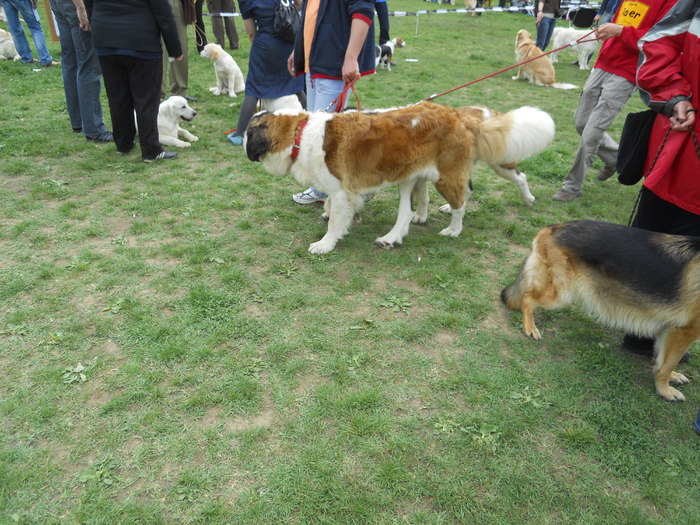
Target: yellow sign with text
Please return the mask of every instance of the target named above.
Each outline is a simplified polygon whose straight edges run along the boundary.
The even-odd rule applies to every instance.
[[[636,1],[624,1],[620,7],[617,13],[616,23],[623,26],[630,26],[636,28],[638,28],[649,9],[648,5],[644,3]]]

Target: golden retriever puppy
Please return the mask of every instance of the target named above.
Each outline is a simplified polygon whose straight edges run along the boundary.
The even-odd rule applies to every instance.
[[[0,60],[19,60],[20,56],[17,52],[13,41],[11,35],[7,31],[0,29]]]
[[[180,127],[180,121],[191,122],[197,113],[194,109],[190,107],[186,99],[180,96],[172,96],[160,103],[157,121],[159,134],[159,142],[163,145],[186,148],[191,146],[190,142],[197,142],[198,138],[185,129]],[[181,140],[180,137],[181,137],[187,140]]]
[[[561,89],[574,89],[578,87],[572,84],[556,83],[554,68],[550,60],[536,45],[528,31],[520,29],[517,34],[515,44],[515,55],[517,64],[518,63],[533,59],[519,67],[517,75],[512,77],[514,81],[523,78],[538,86],[548,86]]]
[[[216,78],[216,86],[209,89],[216,97],[226,92],[231,97],[236,97],[236,93],[244,92],[245,88],[245,79],[239,67],[233,58],[218,44],[210,43],[205,46],[200,54],[201,57],[209,59],[213,61]]]

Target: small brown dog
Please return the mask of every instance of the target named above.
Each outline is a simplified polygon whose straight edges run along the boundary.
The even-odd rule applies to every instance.
[[[502,291],[501,299],[509,308],[522,310],[522,328],[525,334],[539,340],[541,335],[534,321],[534,310],[539,307],[555,309],[577,302],[602,323],[637,335],[655,338],[655,383],[657,393],[667,401],[684,401],[684,395],[668,383],[685,384],[690,381],[674,369],[691,344],[700,338],[700,238],[670,235],[598,221],[574,221],[545,227],[535,237],[530,255],[526,258],[514,283]]]
[[[533,59],[533,60],[521,65],[516,76],[512,77],[513,81],[523,78],[538,86],[548,86],[561,89],[574,89],[578,86],[572,84],[556,83],[554,68],[550,60],[535,44],[529,32],[525,30],[521,30],[517,33],[515,45],[515,56],[518,63]],[[542,57],[537,59],[534,57]]]

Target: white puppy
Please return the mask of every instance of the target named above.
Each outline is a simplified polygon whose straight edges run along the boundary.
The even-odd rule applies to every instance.
[[[172,96],[160,103],[157,122],[159,134],[159,142],[164,145],[186,148],[191,146],[191,142],[197,142],[199,138],[179,126],[181,120],[189,122],[196,116],[196,111],[190,107],[186,99],[180,96]],[[190,142],[180,139],[182,137]]]
[[[244,77],[239,67],[233,58],[218,44],[210,43],[205,46],[200,54],[201,57],[211,59],[214,64],[216,79],[216,86],[209,89],[216,97],[227,91],[230,97],[235,97],[237,93],[245,91],[245,82]]]
[[[0,29],[0,60],[19,60],[20,56],[17,52],[13,41],[11,35],[7,31]]]
[[[552,39],[552,48],[556,49],[572,42],[589,34],[591,30],[579,30],[572,28],[558,27],[553,30]],[[584,70],[589,69],[588,64],[589,57],[600,47],[600,41],[593,40],[596,35],[590,35],[586,40],[592,39],[588,41],[577,44],[569,49],[578,53],[578,59],[579,69]],[[550,57],[552,63],[557,63],[557,55],[563,50],[551,53]]]

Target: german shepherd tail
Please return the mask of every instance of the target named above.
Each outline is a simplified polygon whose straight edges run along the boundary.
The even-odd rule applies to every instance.
[[[530,255],[526,258],[514,283],[502,291],[501,299],[508,308],[522,310],[522,332],[535,339],[541,339],[541,334],[534,321],[534,313],[537,307],[552,309],[564,307],[574,302],[580,304],[594,317],[603,324],[642,336],[655,338],[655,381],[657,393],[668,401],[681,401],[685,399],[682,393],[668,384],[687,384],[689,379],[675,371],[675,367],[690,345],[700,337],[700,238],[669,235],[597,221],[572,221],[543,228],[534,238]]]

